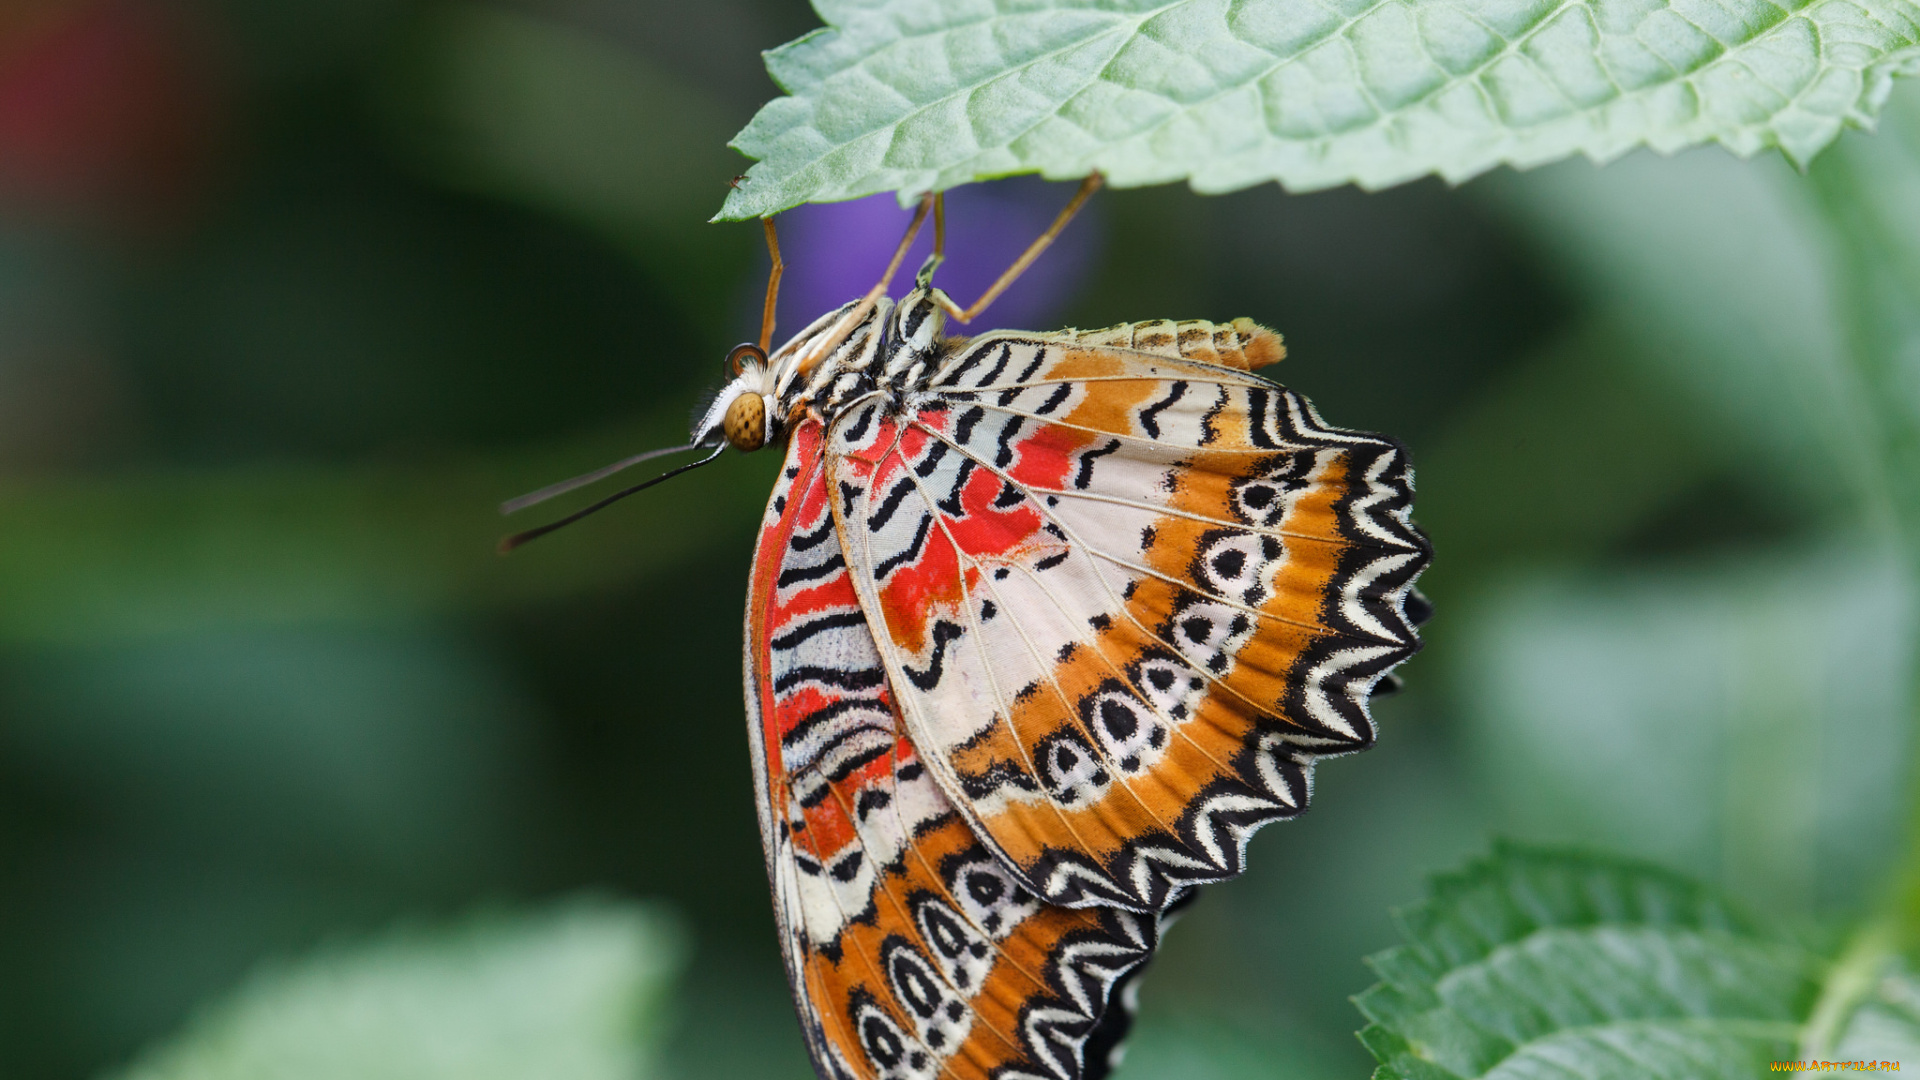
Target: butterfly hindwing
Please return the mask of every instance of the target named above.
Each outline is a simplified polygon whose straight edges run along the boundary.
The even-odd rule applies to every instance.
[[[822,1076],[836,1078],[1024,1077],[1085,1080],[1106,1075],[1106,1055],[1127,1023],[1119,993],[1155,948],[1161,923],[1156,913],[1062,907],[1042,901],[980,838],[926,769],[900,719],[892,686],[854,588],[831,503],[860,493],[829,486],[820,423],[808,420],[796,429],[760,535],[747,617],[747,692],[760,816],[783,951],[811,1054]]]
[[[913,745],[954,806],[1032,890],[1056,905],[1110,905],[1155,914],[1190,887],[1239,873],[1245,840],[1259,824],[1303,810],[1314,757],[1367,747],[1374,737],[1365,702],[1375,682],[1418,647],[1405,604],[1429,547],[1410,521],[1412,478],[1397,443],[1324,425],[1301,396],[1245,372],[1279,354],[1277,338],[1255,326],[1163,323],[1052,335],[996,332],[954,346],[925,388],[895,412],[879,397],[849,408],[834,428],[828,467],[848,556]]]

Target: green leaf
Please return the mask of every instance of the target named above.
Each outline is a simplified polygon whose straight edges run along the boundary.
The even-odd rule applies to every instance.
[[[1760,0],[1722,4],[1691,0],[1506,0],[1470,5],[1438,0],[971,0],[815,0],[828,26],[766,54],[770,75],[789,94],[766,105],[733,143],[759,162],[724,204],[722,220],[768,215],[804,202],[849,199],[889,189],[909,197],[989,177],[1033,171],[1058,180],[1100,171],[1120,187],[1186,180],[1200,193],[1225,192],[1272,180],[1302,191],[1353,183],[1376,189],[1435,172],[1455,183],[1503,163],[1525,167],[1576,154],[1603,161],[1643,144],[1665,152],[1713,140],[1744,156],[1775,145],[1803,165],[1849,124],[1870,125],[1896,74],[1920,71],[1920,6],[1912,0],[1814,0],[1780,6]]]
[[[662,912],[629,904],[575,902],[535,916],[491,915],[439,931],[401,931],[352,947],[337,947],[293,965],[263,972],[195,1019],[181,1035],[135,1062],[117,1080],[480,1080],[564,1076],[572,1080],[638,1080],[655,1072],[650,1064],[668,991],[680,967],[683,947],[676,923]]]
[[[1397,915],[1406,945],[1369,958],[1383,981],[1354,999],[1370,1023],[1360,1037],[1381,1063],[1378,1080],[1464,1080],[1472,1078],[1583,1080],[1748,1080],[1772,1061],[1792,1059],[1803,1023],[1819,996],[1823,962],[1807,949],[1738,913],[1701,885],[1648,864],[1501,844],[1489,859],[1434,882],[1428,900]]]
[[[1842,1034],[1831,1048],[1816,1046],[1810,1050],[1822,1060],[1863,1061],[1920,1061],[1920,979],[1909,964],[1898,956],[1886,956],[1872,974],[1867,992],[1856,1002]],[[1808,1056],[1809,1050],[1803,1041],[1802,1057]]]

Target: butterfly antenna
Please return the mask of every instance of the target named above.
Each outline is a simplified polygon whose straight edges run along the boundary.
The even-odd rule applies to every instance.
[[[1003,293],[1056,239],[1085,203],[1103,184],[1103,175],[1095,171],[1085,179],[1074,196],[1046,231],[1031,244],[1026,250],[987,290],[973,305],[963,310],[947,304],[948,314],[962,323],[968,323]],[[936,218],[936,253],[940,250],[944,223],[940,216]]]
[[[724,440],[715,446],[713,452],[702,459],[680,466],[649,480],[622,490],[551,523],[503,538],[497,549],[502,555],[533,540],[580,520],[625,498],[693,469],[712,462],[726,449],[728,444]],[[683,447],[678,449],[689,449],[693,447]],[[661,453],[670,451],[655,451]]]
[[[509,515],[596,482],[631,467],[655,458],[696,449],[698,444],[690,444],[647,451],[581,475],[545,487],[502,503],[499,508],[501,515]]]

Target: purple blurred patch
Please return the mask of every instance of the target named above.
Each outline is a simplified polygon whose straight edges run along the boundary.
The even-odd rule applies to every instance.
[[[848,202],[803,205],[777,218],[785,268],[775,341],[782,341],[823,313],[865,293],[877,281],[913,214],[888,193]],[[972,303],[1052,221],[1073,195],[1074,187],[1026,176],[960,187],[947,194],[947,256],[934,281],[963,307]],[[1053,329],[1060,312],[1087,280],[1102,243],[1103,224],[1095,198],[1020,279],[968,327],[953,326],[950,332],[970,334],[993,328]],[[933,228],[929,219],[892,282],[891,293],[896,299],[910,287],[913,274],[931,252]]]

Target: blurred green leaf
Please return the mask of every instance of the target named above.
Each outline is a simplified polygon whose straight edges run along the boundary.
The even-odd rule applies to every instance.
[[[440,931],[402,930],[363,944],[335,947],[298,962],[262,972],[195,1019],[186,1030],[118,1075],[118,1080],[525,1080],[561,1076],[574,1080],[639,1080],[654,1073],[651,1063],[684,949],[677,924],[661,910],[628,904],[576,902],[532,916],[488,915]]]
[[[1909,1061],[1920,1059],[1920,978],[1907,960],[1893,953],[1882,954],[1864,972],[1864,990],[1842,1021],[1842,1030],[1832,1045],[1803,1045],[1799,1057],[1814,1056],[1828,1060],[1878,1060]]]
[[[1187,1011],[1168,1016],[1148,1012],[1129,1034],[1123,1066],[1115,1071],[1116,1080],[1326,1080],[1346,1075],[1343,1060],[1326,1055],[1302,1026],[1275,1023],[1272,1016],[1261,1016],[1260,1022],[1209,1012]]]
[[[1745,1080],[1792,1056],[1802,1022],[1815,1006],[1823,964],[1807,950],[1733,911],[1704,887],[1648,864],[1501,844],[1491,858],[1433,882],[1428,899],[1398,915],[1406,945],[1369,958],[1383,981],[1354,999],[1371,1023],[1360,1036],[1382,1064],[1377,1080],[1449,1080],[1487,1076],[1592,1080]]]
[[[1911,564],[1920,572],[1920,216],[1914,209],[1920,206],[1920,87],[1904,86],[1890,103],[1880,135],[1873,139],[1847,138],[1810,173],[1809,195],[1832,235],[1827,254],[1837,281],[1856,373],[1877,421],[1870,433],[1881,461],[1883,481],[1906,534]]]
[[[695,478],[666,484],[618,509],[503,558],[493,551],[499,535],[547,518],[535,510],[509,522],[494,511],[501,500],[631,453],[637,447],[668,445],[686,438],[676,410],[634,428],[535,452],[404,467],[259,466],[92,478],[54,478],[0,483],[0,641],[69,641],[170,632],[202,626],[338,618],[377,618],[517,603],[536,598],[580,593],[667,570],[729,538],[750,539],[778,461],[774,454],[744,461],[730,454]],[[541,508],[554,517],[592,497],[591,493]]]
[[[722,108],[630,50],[558,22],[500,8],[457,4],[437,7],[420,21],[415,49],[384,83],[382,97],[394,136],[392,144],[443,183],[522,202],[579,222],[625,246],[670,290],[724,292],[740,246],[756,238],[701,228],[707,209],[737,171],[738,162],[721,144],[731,125]]]
[[[1726,463],[1727,451],[1703,436],[1684,404],[1661,392],[1660,381],[1627,356],[1639,345],[1633,331],[1613,323],[1591,321],[1534,353],[1479,394],[1452,419],[1439,441],[1419,457],[1420,521],[1447,559],[1422,581],[1426,591],[1445,599],[1480,581],[1489,568],[1598,557],[1705,482]]]
[[[1303,191],[1352,183],[1376,189],[1432,172],[1458,182],[1503,163],[1525,167],[1578,153],[1603,161],[1641,144],[1666,152],[1713,140],[1744,156],[1775,146],[1803,165],[1849,124],[1870,125],[1896,73],[1920,71],[1920,9],[1909,0],[1820,0],[1793,8],[1611,0],[1467,7],[1441,0],[1322,5],[1291,0],[1257,0],[1229,5],[1202,0],[939,4],[928,0],[817,0],[827,26],[767,54],[768,72],[788,94],[764,107],[733,144],[759,162],[719,215],[731,219],[769,215],[806,201],[835,201],[892,189],[907,197],[993,176],[1035,171],[1059,180],[1099,171],[1123,187],[1187,179],[1198,192],[1224,192],[1272,180]]]
[[[1833,235],[1828,255],[1842,289],[1853,371],[1873,411],[1872,439],[1878,454],[1886,505],[1905,549],[1909,581],[1920,596],[1920,223],[1913,212],[1920,199],[1920,94],[1906,87],[1890,109],[1885,142],[1867,146],[1852,138],[1812,177],[1811,196]],[[1863,983],[1878,981],[1870,992],[1863,984],[1856,996],[1869,1026],[1889,1016],[1888,1006],[1905,1001],[1907,1017],[1914,1015],[1915,983],[1910,971],[1884,975],[1868,965],[1888,966],[1872,952],[1878,938],[1883,956],[1920,951],[1920,788],[1913,785],[1910,759],[1907,850],[1895,870],[1895,887],[1875,930],[1861,936]],[[1905,673],[1910,686],[1909,723],[1920,721],[1920,661],[1910,654]],[[1904,1047],[1912,1048],[1916,1041],[1909,1025]]]
[[[1911,589],[1892,553],[1836,545],[1807,551],[1596,574],[1542,573],[1506,586],[1456,627],[1465,748],[1475,765],[1477,786],[1500,808],[1502,827],[1530,839],[1601,844],[1695,868],[1755,908],[1791,917],[1856,906],[1896,850],[1909,747],[1907,663],[1917,640]]]
[[[1561,266],[1597,317],[1620,333],[1616,357],[1637,368],[1650,394],[1668,398],[1662,408],[1686,412],[1696,440],[1767,474],[1776,494],[1812,509],[1844,512],[1874,500],[1879,472],[1871,450],[1869,405],[1860,399],[1851,373],[1832,282],[1823,269],[1826,233],[1805,204],[1804,180],[1779,163],[1741,163],[1714,152],[1699,151],[1669,159],[1637,154],[1602,171],[1575,161],[1524,175],[1500,174],[1473,188]]]

